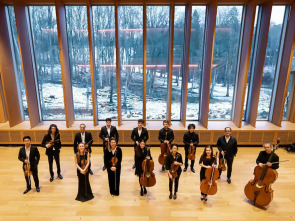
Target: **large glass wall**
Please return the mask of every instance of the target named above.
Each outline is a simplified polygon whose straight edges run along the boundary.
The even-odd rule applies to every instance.
[[[257,117],[258,120],[267,120],[269,116],[269,112],[270,104],[273,88],[278,56],[280,48],[281,35],[282,31],[284,16],[285,10],[285,6],[273,6],[272,11],[269,31],[268,38],[266,53],[264,64],[263,74],[261,87],[260,92],[258,108]]]
[[[289,111],[289,105],[292,98],[292,96],[291,96],[294,89],[294,77],[295,73],[293,72],[291,72],[289,79],[288,87],[286,96],[284,108],[283,113],[283,120],[287,120],[288,115]]]
[[[66,11],[67,29],[69,49],[70,65],[73,95],[74,99],[74,111],[76,120],[92,120],[93,118],[92,104],[91,87],[90,64],[89,44],[88,39],[87,7],[85,6],[66,6]]]
[[[190,45],[189,72],[188,84],[187,101],[187,107],[186,116],[187,120],[198,120],[199,116],[200,87],[201,76],[202,72],[203,54],[204,36],[205,22],[206,10],[206,6],[192,6],[191,33]]]
[[[122,113],[122,120],[131,120],[138,119],[143,117],[143,10],[142,6],[119,6],[119,30],[120,48],[121,82],[121,91]]]
[[[8,6],[8,11],[10,24],[11,30],[11,35],[14,53],[16,72],[18,72],[16,74],[19,80],[20,81],[18,81],[21,93],[21,96],[23,108],[25,119],[29,119],[28,109],[25,90],[23,74],[19,47],[17,33],[16,22],[15,18],[14,7],[12,6]]]
[[[33,40],[38,81],[39,92],[41,104],[42,116],[43,120],[57,119],[61,120],[65,119],[63,90],[61,75],[61,71],[58,42],[55,6],[30,6],[29,8],[31,25]]]
[[[107,118],[117,119],[117,93],[116,70],[116,58],[115,35],[115,17],[114,6],[93,6],[93,25],[95,53],[95,67],[96,79],[97,95],[98,117],[99,120],[104,120]]]
[[[212,71],[210,96],[209,111],[209,119],[212,120],[216,119],[221,120],[231,120],[231,115],[234,87],[237,70],[237,64],[239,48],[240,32],[243,6],[218,6],[217,12],[214,50]]]
[[[147,83],[146,87],[147,91],[146,100],[147,100],[146,109],[147,120],[161,120],[166,119],[167,107],[167,91],[168,69],[168,56],[169,34],[169,6],[147,6],[147,73]]]

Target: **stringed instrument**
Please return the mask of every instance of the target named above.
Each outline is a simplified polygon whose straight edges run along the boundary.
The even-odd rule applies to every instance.
[[[87,159],[83,158],[85,159],[82,159],[80,163],[81,163],[81,169],[85,170],[84,169],[86,168],[87,164]],[[86,175],[87,171],[88,173],[88,168],[86,169],[84,174]],[[85,157],[85,152],[84,155]]]
[[[108,140],[106,141],[104,141],[104,143],[105,149],[110,151],[111,147],[110,149],[110,138],[111,137],[107,136]]]
[[[171,169],[169,170],[172,177],[172,179],[178,178],[176,177],[178,176],[177,172],[179,168],[179,165],[175,165],[174,162],[171,164]],[[177,153],[174,161],[177,161],[178,156]]]
[[[158,158],[158,162],[162,165],[166,164],[165,163],[166,158],[170,151],[170,144],[164,143],[162,143],[160,147],[161,149],[161,153]]]
[[[244,191],[245,194],[248,199],[254,203],[254,205],[261,206],[266,206],[272,201],[273,197],[273,191],[271,187],[271,184],[275,182],[275,181],[278,177],[278,175],[277,171],[271,168],[266,165],[261,166],[263,167],[257,166],[255,167],[254,172],[254,179],[249,181],[247,185],[245,186]],[[280,138],[278,138],[276,143],[270,156],[267,162],[271,162],[272,159],[275,151],[278,147],[279,141],[280,143]]]
[[[216,180],[217,180],[219,176],[219,172],[217,168],[214,167],[218,164],[216,163],[217,155],[217,151],[215,157],[215,158],[211,168],[207,168],[205,172],[205,176],[206,178],[202,180],[200,187],[201,192],[208,195],[215,195],[217,192],[217,185]]]
[[[222,170],[222,171],[226,171],[226,165],[225,165],[227,162],[224,156],[224,154],[222,154],[222,158],[219,159],[219,163],[218,168]]]
[[[155,185],[156,184],[156,180],[155,175],[153,172],[154,168],[154,164],[153,160],[149,159],[145,159],[142,163],[143,172],[140,179],[140,184],[143,186],[147,187],[151,187]],[[147,149],[148,153],[150,153],[150,147]],[[149,155],[151,155],[150,154],[146,154]]]
[[[187,156],[188,159],[192,161],[193,160],[195,160],[195,146],[190,145],[189,150],[189,154]],[[191,143],[192,145],[192,140]]]
[[[30,177],[32,175],[31,166],[29,163],[29,162],[25,163],[24,164],[24,175],[28,177]],[[26,160],[28,160],[28,157],[26,157]]]
[[[112,167],[116,167],[117,166],[118,158],[117,159],[116,154],[117,150],[115,150],[115,156],[111,158]],[[115,191],[116,189],[116,170],[114,171],[115,175]]]

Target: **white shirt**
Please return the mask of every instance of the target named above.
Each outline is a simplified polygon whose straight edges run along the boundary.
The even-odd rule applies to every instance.
[[[30,156],[30,149],[31,149],[31,145],[29,146],[29,148],[25,147],[25,151],[26,151],[26,158],[28,159],[29,162],[29,156]],[[29,163],[30,163],[30,162]]]
[[[228,143],[230,139],[230,135],[228,138],[225,136],[226,143]]]
[[[110,136],[110,133],[111,127],[107,127],[107,131],[109,136]]]
[[[140,131],[138,128],[138,135],[141,136],[142,128]]]
[[[81,137],[82,143],[86,144],[85,143],[85,131],[83,135],[81,132]]]

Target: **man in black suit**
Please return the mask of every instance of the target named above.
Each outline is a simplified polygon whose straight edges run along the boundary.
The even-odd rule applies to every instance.
[[[144,121],[145,120],[139,119],[138,122],[138,127],[134,128],[131,135],[131,139],[134,141],[134,164],[132,168],[133,169],[135,169],[135,157],[136,147],[139,146],[140,142],[143,141],[146,143],[149,138],[148,132],[146,128],[143,127]]]
[[[80,123],[80,132],[79,132],[75,134],[74,143],[74,153],[76,154],[78,151],[78,144],[80,143],[84,143],[85,145],[85,150],[87,150],[88,151],[90,155],[88,156],[91,156],[92,151],[91,147],[93,142],[93,140],[91,132],[85,132],[86,126],[83,122],[81,125]],[[91,163],[89,166],[89,172],[92,176],[93,174],[93,173],[91,169]]]
[[[174,133],[172,129],[170,128],[169,127],[169,121],[165,120],[163,122],[163,127],[159,132],[159,136],[158,138],[162,145],[162,143],[167,143],[168,145],[172,143],[174,139]],[[165,171],[165,167],[163,164],[162,169],[162,171]]]
[[[188,132],[185,133],[183,138],[185,153],[185,167],[183,170],[183,172],[186,172],[188,167],[188,158],[190,147],[193,148],[194,146],[195,150],[194,154],[195,156],[197,146],[199,142],[199,138],[198,134],[194,131],[195,129],[195,124],[189,124],[188,127]],[[191,160],[191,170],[194,174],[195,173],[194,166],[195,160]]]
[[[35,146],[31,146],[31,138],[28,136],[23,137],[23,139],[24,145],[21,149],[20,147],[18,158],[22,163],[23,161],[23,169],[25,172],[25,165],[30,165],[31,170],[35,184],[36,190],[38,192],[40,192],[39,182],[38,175],[38,164],[40,159],[40,155],[37,147]],[[27,187],[23,194],[25,194],[31,190],[31,180],[30,176],[25,176]]]
[[[225,131],[223,136],[220,136],[217,142],[217,147],[220,153],[219,155],[219,159],[223,158],[223,155],[227,162],[227,181],[230,185],[231,181],[231,179],[232,167],[234,158],[236,155],[238,150],[237,147],[237,141],[235,137],[231,136],[230,137],[232,130],[230,127],[227,127],[223,130]],[[219,169],[219,173],[221,177],[222,169]]]
[[[119,135],[117,130],[116,127],[111,125],[111,118],[106,118],[106,126],[103,126],[101,129],[99,136],[102,139],[103,143],[104,158],[104,162],[103,171],[106,169],[105,158],[105,153],[108,147],[107,146],[110,140],[110,138],[115,138],[117,145],[119,140]]]

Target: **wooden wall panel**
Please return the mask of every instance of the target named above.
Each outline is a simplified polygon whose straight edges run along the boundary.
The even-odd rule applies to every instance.
[[[0,134],[0,143],[9,143],[10,142],[9,133],[8,131],[1,131]]]
[[[283,143],[287,143],[288,141],[289,132],[278,132],[277,134],[277,138],[280,138],[282,144]]]
[[[199,140],[200,138],[200,143],[205,143],[207,144],[211,142],[211,131],[200,131],[200,135]],[[216,143],[215,141],[212,143]]]
[[[70,142],[68,143],[73,143],[74,138],[73,135],[72,131],[60,131],[60,136],[62,144],[63,142],[67,143]]]
[[[238,143],[240,142],[243,143],[248,143],[250,140],[250,132],[239,132],[238,141],[237,139]]]
[[[22,140],[21,131],[11,131],[9,132],[10,134],[10,142],[15,143],[22,143]]]
[[[295,141],[295,132],[289,132],[288,144],[289,143],[294,143]]]
[[[277,137],[276,138],[276,133],[274,132],[264,132],[263,138],[263,142],[267,142],[268,141],[272,143],[274,143]]]
[[[30,136],[31,138],[31,142],[35,142],[34,143],[36,142],[36,138],[35,133],[34,131],[26,130],[24,131],[22,131],[22,135],[21,139],[25,136]]]
[[[41,144],[41,143],[43,139],[45,134],[47,134],[47,131],[35,131],[35,139],[36,141],[35,142],[39,144]]]
[[[259,143],[262,142],[263,134],[263,132],[251,132],[251,136],[250,140],[251,142],[255,142]]]

